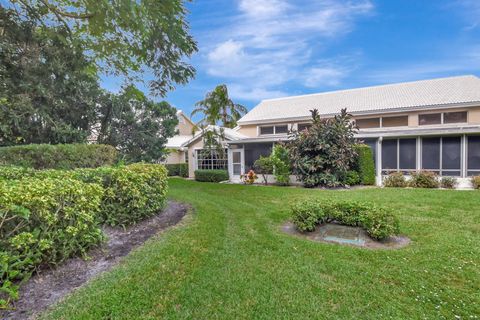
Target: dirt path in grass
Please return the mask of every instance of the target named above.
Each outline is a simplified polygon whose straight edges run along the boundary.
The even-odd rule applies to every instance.
[[[126,229],[118,228],[104,227],[104,231],[108,238],[107,242],[102,247],[89,251],[89,259],[73,258],[68,260],[57,268],[45,270],[35,275],[20,288],[20,299],[14,303],[14,310],[8,311],[0,311],[0,318],[5,319],[32,319],[39,313],[55,303],[71,292],[102,272],[106,271],[116,264],[131,251],[159,232],[180,222],[189,209],[188,205],[170,201],[167,208],[159,214]]]

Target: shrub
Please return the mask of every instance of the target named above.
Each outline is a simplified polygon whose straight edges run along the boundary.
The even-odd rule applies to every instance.
[[[194,174],[195,174],[195,180],[203,182],[218,182],[227,181],[229,178],[228,171],[224,170],[196,170]]]
[[[253,170],[249,170],[249,172],[245,174],[240,177],[243,182],[243,183],[248,184],[253,184],[258,178],[256,174]]]
[[[345,179],[345,184],[351,186],[352,186],[360,184],[361,181],[359,173],[355,171],[347,171]]]
[[[27,167],[9,166],[0,166],[0,180],[16,180],[24,178],[33,176],[36,172],[36,170]]]
[[[153,164],[144,164],[138,163],[109,170],[97,169],[95,173],[102,178],[105,191],[101,206],[102,212],[101,214],[103,222],[112,226],[119,225],[127,225],[135,223],[160,212],[166,206],[167,182],[167,171],[163,165]],[[84,179],[91,179],[90,171],[81,171]]]
[[[453,189],[456,187],[457,183],[456,179],[453,177],[442,177],[440,181],[440,184],[442,188],[449,189]]]
[[[471,178],[471,182],[474,189],[480,189],[480,176],[475,176]]]
[[[116,149],[109,145],[93,144],[61,144],[57,145],[41,144],[32,144],[30,145],[25,145],[6,147],[0,147],[0,165],[11,165],[41,169],[63,169],[86,168],[93,168],[115,164],[117,157],[117,153]]]
[[[343,109],[340,114],[332,118],[320,118],[317,110],[312,110],[312,126],[307,130],[293,133],[288,144],[289,151],[294,173],[303,184],[307,187],[325,186],[332,187],[342,185],[346,173],[352,166],[356,157],[356,153],[354,149],[355,141],[354,135],[356,131],[354,124],[351,120],[351,116]]]
[[[363,203],[354,201],[332,202],[319,202],[312,200],[308,200],[297,203],[292,206],[292,220],[296,227],[301,231],[313,231],[317,224],[334,221],[341,224],[363,227],[372,238],[381,240],[398,233],[399,229],[398,219],[385,208],[378,207],[368,203]]]
[[[188,177],[188,163],[181,163],[177,164],[165,164],[165,166],[168,172],[168,176],[173,176]]]
[[[401,172],[392,172],[386,177],[384,179],[383,183],[385,187],[405,187],[407,186],[407,182],[403,173]]]
[[[258,174],[262,175],[263,181],[266,186],[268,184],[267,175],[273,173],[273,165],[272,161],[270,157],[266,157],[260,156],[260,158],[255,161],[254,164],[254,169]]]
[[[282,185],[288,185],[290,181],[290,176],[291,172],[290,167],[290,162],[289,158],[288,149],[284,146],[280,144],[276,144],[273,148],[270,156],[270,160],[273,168],[273,173],[275,177],[276,183]]]
[[[439,187],[438,176],[437,174],[429,171],[421,171],[417,172],[412,172],[411,175],[411,179],[408,184],[410,187],[419,188],[437,188]]]
[[[373,156],[373,152],[371,148],[367,145],[363,144],[355,144],[355,151],[357,155],[356,161],[354,165],[354,169],[359,173],[360,179],[360,183],[363,185],[375,185],[375,166]]]
[[[14,284],[23,279],[27,278],[31,272],[39,266],[55,264],[77,254],[84,253],[90,248],[98,244],[103,238],[97,217],[100,211],[100,205],[103,193],[101,186],[94,184],[87,184],[71,178],[58,179],[51,178],[39,179],[35,178],[12,181],[0,181],[0,271],[0,305],[7,304],[9,299],[18,297],[18,287]]]

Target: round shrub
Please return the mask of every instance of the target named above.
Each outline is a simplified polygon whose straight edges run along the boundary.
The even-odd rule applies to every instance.
[[[341,224],[352,226],[358,226],[363,227],[372,238],[380,240],[399,233],[399,224],[398,220],[391,212],[384,208],[373,205],[369,203],[365,203],[354,201],[324,202],[320,202],[313,200],[308,200],[296,203],[292,207],[292,221],[299,231],[313,231],[318,224],[334,221]]]
[[[360,184],[361,181],[359,173],[355,171],[347,171],[345,179],[345,184],[351,186],[352,186]]]
[[[440,181],[440,184],[442,188],[449,189],[453,189],[456,187],[457,183],[456,179],[453,177],[442,177]]]
[[[436,173],[428,171],[421,171],[417,172],[412,172],[411,175],[411,179],[408,184],[410,187],[419,188],[438,188],[439,186],[438,176]]]
[[[383,185],[386,187],[398,187],[402,188],[407,186],[407,182],[402,172],[393,172],[388,175],[388,176],[384,178]]]

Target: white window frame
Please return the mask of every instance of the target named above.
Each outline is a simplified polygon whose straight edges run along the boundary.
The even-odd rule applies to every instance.
[[[468,110],[460,110],[456,111],[452,111],[432,112],[420,113],[417,115],[418,119],[418,126],[425,127],[431,126],[446,125],[453,125],[464,124],[468,123],[469,115],[469,114]],[[466,113],[466,120],[465,122],[445,123],[444,120],[445,113],[457,113],[456,112],[461,113],[459,112]],[[420,124],[420,116],[422,115],[437,114],[440,113],[441,117],[440,116],[441,121],[440,124],[430,124],[424,125]]]
[[[197,148],[194,150],[195,160],[195,170],[215,170],[228,170],[228,151],[229,150],[225,149],[224,154],[224,159],[213,159],[211,156],[210,159],[206,158],[202,158],[202,160],[210,160],[211,162],[211,167],[209,168],[199,168],[199,161],[201,161],[199,157],[200,153],[204,150],[208,150],[209,149]],[[214,167],[213,162],[216,161],[221,161],[221,160],[225,161],[225,167],[221,169],[216,168],[212,168]],[[217,150],[212,149],[211,152]]]
[[[257,136],[266,136],[283,135],[287,135],[289,130],[293,129],[292,128],[292,125],[283,123],[283,124],[265,125],[263,125],[257,126]],[[265,128],[266,127],[273,127],[273,133],[271,134],[261,134],[261,128]],[[287,126],[287,132],[285,133],[276,133],[276,127],[280,127],[278,126]]]

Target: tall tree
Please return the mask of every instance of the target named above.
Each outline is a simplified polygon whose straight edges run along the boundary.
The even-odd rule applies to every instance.
[[[220,122],[222,126],[232,128],[236,126],[237,122],[242,116],[248,112],[247,108],[241,104],[235,103],[230,99],[226,85],[222,84],[217,86],[213,91],[207,93],[205,99],[199,101],[195,104],[196,108],[192,112],[191,117],[200,113],[204,115],[199,125],[215,125]]]
[[[183,60],[197,51],[197,44],[189,33],[189,27],[186,16],[185,0],[152,0],[130,1],[92,0],[9,0],[1,3],[14,9],[20,19],[34,21],[39,25],[61,26],[68,31],[62,35],[66,42],[80,46],[92,57],[98,68],[108,73],[124,75],[133,80],[141,81],[145,72],[153,73],[155,79],[149,82],[152,94],[163,96],[177,84],[184,84],[194,76],[195,69]]]
[[[137,162],[141,161],[152,162],[156,162],[162,159],[166,154],[165,146],[167,139],[175,134],[175,128],[178,123],[178,119],[176,115],[176,109],[171,106],[165,101],[157,103],[149,99],[140,91],[132,86],[128,86],[118,94],[105,93],[99,101],[98,114],[98,142],[115,146],[120,152],[126,162]]]
[[[82,48],[62,41],[68,32],[64,27],[53,28],[44,26],[37,27],[35,22],[19,19],[17,14],[10,10],[0,8],[0,145],[9,145],[31,143],[63,143],[84,142],[89,132],[90,124],[94,119],[96,98],[100,92],[97,75],[90,60],[84,56]]]

